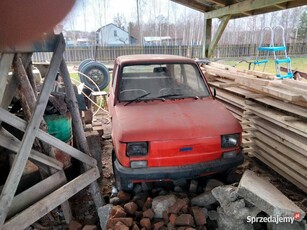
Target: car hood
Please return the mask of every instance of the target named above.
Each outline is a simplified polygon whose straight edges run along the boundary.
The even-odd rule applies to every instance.
[[[239,123],[221,103],[215,100],[209,98],[197,99],[190,99],[181,99],[162,101],[145,101],[134,103],[124,106],[124,104],[116,104],[112,119],[113,138],[116,136],[120,142],[155,141],[162,140],[190,139],[217,136],[224,134],[238,133],[243,131]]]

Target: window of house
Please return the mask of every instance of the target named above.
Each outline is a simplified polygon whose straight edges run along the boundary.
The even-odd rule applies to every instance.
[[[114,30],[114,37],[117,37],[117,30]]]

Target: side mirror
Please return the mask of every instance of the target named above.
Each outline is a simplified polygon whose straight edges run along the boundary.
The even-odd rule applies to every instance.
[[[217,88],[213,87],[213,97],[215,100],[216,96],[216,89]]]

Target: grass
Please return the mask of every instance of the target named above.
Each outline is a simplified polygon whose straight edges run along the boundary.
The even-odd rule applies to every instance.
[[[291,58],[292,71],[293,70],[299,70],[305,72],[307,72],[307,58],[305,57],[301,57],[299,58]],[[229,65],[237,67],[239,69],[248,69],[249,64],[245,62],[242,62],[238,64],[238,61],[223,61],[223,63]],[[273,59],[270,59],[268,63],[267,62],[266,67],[264,71],[269,73],[276,74],[275,64]],[[255,70],[262,71],[263,71],[263,65],[260,65],[256,66]],[[252,70],[254,67],[252,63],[251,68]],[[284,63],[282,66],[286,66]]]

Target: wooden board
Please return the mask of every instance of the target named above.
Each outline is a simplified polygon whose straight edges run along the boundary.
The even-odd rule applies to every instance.
[[[257,145],[257,148],[255,148],[256,153],[258,154],[258,150],[260,149],[266,155],[261,155],[265,158],[272,163],[277,166],[283,171],[285,172],[294,179],[302,184],[306,184],[307,179],[306,172],[305,170],[301,171],[301,167],[292,163],[293,162],[289,162],[287,158],[285,158],[278,153],[277,151],[265,144],[261,142],[257,142],[257,140],[255,140],[255,144]]]
[[[66,177],[64,171],[58,171],[58,172],[54,174],[42,181],[38,183],[14,197],[8,213],[8,218],[10,218],[17,213],[28,207],[41,199],[62,186],[67,182]]]
[[[307,157],[307,139],[297,134],[268,121],[260,118],[255,118],[253,119],[255,128],[261,132],[265,134],[271,138],[279,142],[296,151],[301,153],[305,157]]]
[[[60,162],[55,159],[37,151],[32,149],[30,153],[30,154],[29,158],[37,161],[41,163],[51,167],[58,170],[62,170],[63,168],[63,163]],[[4,147],[16,153],[18,150],[21,144],[19,140],[12,135],[7,132],[3,131],[5,130],[0,130],[0,146]]]
[[[296,165],[299,165],[301,167],[302,171],[299,172],[303,173],[305,169],[306,177],[307,175],[307,156],[303,155],[302,153],[298,152],[275,140],[271,138],[267,135],[259,131],[255,131],[254,134],[255,139],[254,139],[256,144],[260,142],[259,141],[269,146],[279,152],[279,157],[284,159],[283,162],[288,162],[287,165],[288,165],[292,168],[295,169]]]
[[[34,204],[11,219],[6,222],[2,229],[5,230],[20,229],[24,229],[58,206],[84,188],[100,177],[99,171],[97,167],[96,167],[87,171],[68,183],[58,189],[42,199]]]
[[[286,114],[267,108],[264,107],[260,105],[255,105],[251,106],[247,105],[246,108],[254,113],[260,117],[265,119],[276,124],[280,126],[288,129],[302,136],[307,137],[307,123],[302,120],[298,121],[285,121],[283,118]]]
[[[91,166],[95,167],[97,164],[96,160],[77,149],[62,141],[39,129],[37,134],[37,138],[53,146],[54,147],[59,149],[73,157]],[[10,113],[4,109],[0,108],[0,119],[7,123],[22,131],[25,131],[27,122],[18,117],[14,116]]]
[[[254,100],[274,107],[278,109],[284,110],[284,111],[298,115],[302,117],[307,118],[307,108],[305,107],[299,106],[284,102],[274,98],[268,97],[263,97],[259,98],[255,97]]]
[[[296,180],[288,174],[282,170],[279,166],[280,165],[275,165],[276,162],[272,162],[270,161],[266,158],[266,154],[264,150],[260,149],[259,149],[255,152],[255,156],[271,168],[282,176],[295,185],[299,188],[306,193],[307,193],[307,190],[306,183],[302,184]]]
[[[11,66],[14,56],[14,54],[11,54],[3,53],[0,58],[0,105],[2,102],[3,98],[5,91],[5,90],[9,76],[8,74],[11,68]]]

